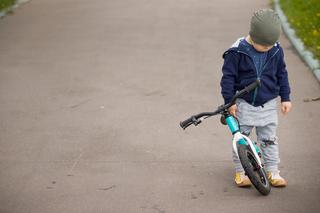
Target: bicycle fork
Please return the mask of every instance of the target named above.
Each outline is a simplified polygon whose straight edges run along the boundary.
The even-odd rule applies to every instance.
[[[260,150],[257,145],[254,144],[251,140],[251,139],[244,135],[239,132],[238,132],[234,134],[233,141],[233,149],[234,149],[237,156],[239,157],[238,155],[237,146],[238,144],[249,145],[256,159],[257,163],[258,163],[260,168],[264,167],[261,161],[260,157],[258,153],[260,153]]]
[[[233,116],[230,115],[225,117],[226,122],[229,128],[233,135],[233,148],[235,151],[237,156],[239,157],[237,147],[238,144],[249,145],[253,153],[260,168],[264,167],[263,166],[258,153],[260,153],[260,150],[257,145],[256,145],[252,142],[250,138],[240,133],[240,129],[238,123]]]

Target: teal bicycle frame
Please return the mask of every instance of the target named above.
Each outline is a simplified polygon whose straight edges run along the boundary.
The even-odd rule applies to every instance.
[[[260,152],[261,154],[259,147],[248,137],[244,135],[240,132],[240,127],[237,120],[231,115],[228,113],[226,113],[222,116],[225,116],[225,119],[228,126],[230,130],[233,135],[233,141],[232,139],[233,144],[233,148],[238,156],[237,145],[249,145],[255,156],[258,163],[260,167],[262,167],[262,163],[259,156],[261,155]]]

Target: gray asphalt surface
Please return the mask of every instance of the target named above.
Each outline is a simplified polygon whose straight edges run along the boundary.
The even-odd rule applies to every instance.
[[[50,213],[97,212],[123,213],[140,212],[178,213],[183,212],[267,212],[317,212],[320,208],[320,153],[319,134],[320,102],[303,102],[304,98],[319,97],[320,91],[319,83],[299,58],[284,36],[281,38],[291,82],[293,109],[288,116],[280,116],[280,125],[278,133],[281,152],[281,173],[289,182],[288,188],[274,189],[268,197],[260,196],[253,187],[246,189],[237,188],[232,181],[234,173],[231,158],[231,136],[226,127],[221,125],[218,118],[212,118],[198,127],[182,131],[177,124],[192,114],[213,109],[222,103],[219,82],[221,77],[222,53],[238,38],[247,34],[250,16],[254,10],[270,6],[267,0],[252,1],[166,0],[159,1],[153,0],[34,0],[16,10],[15,14],[0,20],[0,213],[46,212]]]

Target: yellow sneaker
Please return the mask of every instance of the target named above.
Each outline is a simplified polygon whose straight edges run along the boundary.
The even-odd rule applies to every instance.
[[[275,187],[283,187],[287,186],[287,181],[279,175],[280,171],[275,171],[277,172],[268,172],[268,179],[271,185]]]
[[[238,187],[247,187],[251,186],[251,182],[249,178],[243,173],[245,172],[236,172],[235,177],[235,182]]]

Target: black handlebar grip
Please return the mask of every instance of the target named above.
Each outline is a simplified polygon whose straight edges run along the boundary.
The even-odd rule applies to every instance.
[[[261,84],[259,79],[256,80],[256,81],[245,87],[245,88],[238,92],[236,94],[233,98],[231,102],[228,104],[223,106],[225,107],[222,108],[226,108],[226,109],[230,107],[230,106],[234,104],[236,99],[241,97],[246,94],[247,94],[258,86],[262,85]]]
[[[245,91],[248,93],[254,89],[258,86],[262,85],[261,84],[260,80],[257,79],[257,80],[249,85],[250,86],[245,87]]]
[[[184,129],[188,127],[188,126],[192,124],[193,117],[188,118],[187,120],[180,122],[180,127]]]

